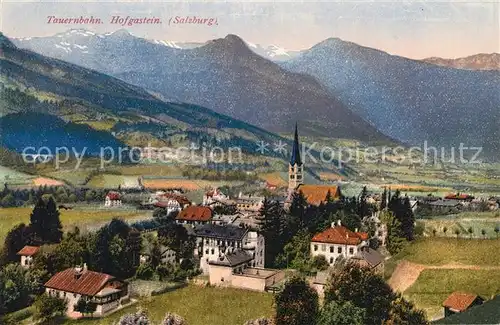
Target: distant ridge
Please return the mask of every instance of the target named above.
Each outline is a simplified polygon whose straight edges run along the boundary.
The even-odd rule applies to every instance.
[[[436,57],[432,57],[424,59],[422,61],[436,65],[460,69],[477,70],[500,70],[500,53],[492,53],[488,54],[484,53],[479,53],[481,54],[477,54],[465,57],[453,59],[448,59]]]

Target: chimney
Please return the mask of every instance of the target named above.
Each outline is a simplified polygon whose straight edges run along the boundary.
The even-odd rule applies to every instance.
[[[335,222],[332,222],[331,224],[331,228],[334,228],[335,226]]]
[[[77,265],[74,269],[74,275],[75,279],[79,279],[81,277],[82,273],[82,267],[78,266]]]
[[[355,233],[359,232],[358,231],[358,228],[355,228]]]
[[[88,269],[86,262],[85,264],[84,262],[83,267],[83,271],[81,272],[85,273]]]
[[[341,221],[339,218],[337,221],[337,225],[340,226],[341,226]]]

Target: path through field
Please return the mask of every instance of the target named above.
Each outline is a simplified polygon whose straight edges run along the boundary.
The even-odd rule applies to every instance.
[[[480,270],[500,270],[500,266],[489,266],[467,265],[457,263],[453,263],[442,265],[425,265],[414,263],[404,260],[399,263],[388,282],[388,283],[394,291],[398,291],[402,293],[408,289],[417,279],[422,271],[426,269],[457,269]]]

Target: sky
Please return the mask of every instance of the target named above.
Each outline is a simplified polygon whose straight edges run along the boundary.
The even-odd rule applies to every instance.
[[[228,34],[236,34],[248,42],[266,45],[274,44],[289,50],[299,50],[309,48],[328,37],[336,37],[362,45],[383,50],[392,54],[418,59],[434,56],[449,58],[461,57],[478,53],[500,52],[500,22],[499,18],[500,0],[488,1],[392,1],[297,1],[290,2],[278,1],[174,1],[165,2],[131,1],[121,2],[59,1],[44,1],[2,0],[0,30],[9,37],[26,37],[49,36],[72,29],[85,29],[99,33],[109,33],[125,27],[111,23],[111,18],[115,16],[137,18],[160,18],[162,24],[147,24],[126,26],[127,30],[134,35],[151,39],[174,41],[189,41],[204,42],[211,39],[224,37]],[[89,25],[48,23],[48,16],[63,18],[93,17],[101,19],[103,23]],[[217,19],[217,25],[203,25],[173,24],[169,22],[186,16]]]

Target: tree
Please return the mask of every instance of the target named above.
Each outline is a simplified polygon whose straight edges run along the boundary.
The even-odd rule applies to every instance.
[[[36,301],[34,305],[36,310],[34,315],[34,319],[38,320],[43,323],[44,322],[49,322],[59,316],[63,316],[66,312],[67,308],[67,304],[65,300],[50,296],[46,294],[42,294],[44,295],[39,296]]]
[[[316,255],[312,260],[312,265],[316,270],[323,271],[329,268],[329,264],[324,255]]]
[[[481,233],[483,237],[484,240],[486,237],[486,231],[487,230],[483,229],[482,228]]]
[[[85,299],[81,297],[77,302],[74,307],[74,310],[81,313],[82,315],[89,314],[92,316],[95,311],[96,311],[97,305],[97,304],[89,300]]]
[[[384,190],[381,196],[380,210],[382,210],[386,208],[387,206],[387,199],[388,201],[387,194],[387,189],[388,188],[384,187]]]
[[[283,211],[278,202],[268,200],[267,197],[264,201],[257,218],[257,222],[265,239],[265,257],[266,267],[270,267],[274,266],[274,262],[279,253],[283,250],[284,242],[283,233],[284,229]]]
[[[20,223],[10,230],[7,234],[5,238],[1,256],[0,259],[0,265],[6,264],[10,262],[15,262],[19,261],[19,257],[17,254],[24,246],[30,243],[31,239],[31,229],[24,224],[25,223]]]
[[[494,231],[496,234],[497,240],[499,235],[500,230],[500,226],[496,225],[498,226],[495,226]]]
[[[46,222],[48,218],[47,216],[48,214],[46,205],[43,199],[40,197],[34,207],[32,212],[30,216],[30,226],[33,232],[35,240],[42,242],[44,241],[45,232],[46,228]]]
[[[388,319],[391,303],[395,296],[388,284],[380,276],[375,274],[367,267],[360,267],[354,263],[348,262],[342,270],[331,276],[327,283],[325,290],[325,304],[335,301],[340,304],[350,301],[355,306],[366,310],[363,324],[381,324],[384,320]]]
[[[305,324],[312,325],[316,324],[319,306],[318,303],[318,296],[315,290],[310,287],[304,278],[294,276],[286,282],[282,291],[275,295],[276,315],[276,325],[301,325]]]
[[[310,260],[310,245],[311,235],[306,228],[299,230],[297,234],[292,238],[290,242],[286,244],[284,248],[283,253],[279,255],[276,259],[276,264],[282,266],[290,267],[298,270],[301,272],[309,272],[311,267]]]
[[[454,232],[457,237],[458,240],[460,234],[460,230],[459,229],[455,229],[455,231]]]
[[[21,309],[25,307],[31,303],[31,294],[39,294],[42,286],[41,274],[35,271],[29,271],[25,269],[19,264],[9,264],[0,270],[0,314],[3,314]]]
[[[11,207],[15,205],[15,199],[12,193],[8,193],[7,195],[3,197],[1,201],[1,205],[4,207]]]
[[[317,325],[364,325],[365,309],[354,306],[351,302],[339,303],[335,301],[331,301],[323,307],[323,308],[318,319]]]
[[[473,232],[474,232],[472,227],[469,227],[467,230],[470,236],[470,239],[472,239]]]
[[[392,325],[421,325],[428,324],[425,313],[422,310],[416,309],[413,303],[408,301],[404,298],[398,293],[395,298],[392,302],[389,314],[389,319],[383,324]]]
[[[384,213],[387,215],[380,217],[387,220],[387,242],[386,244],[387,248],[392,255],[396,254],[403,249],[406,244],[406,240],[404,237],[403,231],[401,230],[401,226],[400,221],[393,216],[391,212],[387,211]]]
[[[46,205],[47,215],[46,230],[45,240],[49,243],[58,243],[61,241],[63,232],[62,229],[62,225],[60,219],[60,213],[57,209],[56,204],[52,196],[48,200]]]
[[[436,235],[437,231],[434,227],[432,230],[432,231],[434,238]]]

